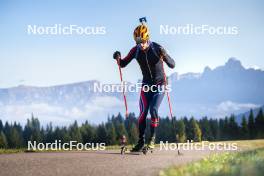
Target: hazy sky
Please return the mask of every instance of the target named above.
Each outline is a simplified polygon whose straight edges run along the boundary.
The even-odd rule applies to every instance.
[[[147,16],[151,34],[151,40],[156,41],[165,47],[176,61],[176,68],[172,70],[166,69],[170,72],[201,72],[205,66],[215,67],[224,64],[229,57],[235,57],[240,60],[244,66],[249,67],[256,66],[264,69],[263,46],[264,37],[263,33],[264,29],[264,2],[260,0],[243,1],[235,0],[208,1],[204,0],[198,1],[157,1],[114,1],[68,1],[56,1],[51,0],[41,1],[15,1],[1,0],[0,5],[0,88],[16,86],[21,84],[39,86],[46,86],[97,79],[104,82],[119,82],[118,70],[111,54],[116,50],[120,50],[124,56],[134,45],[132,32],[138,24],[138,17]],[[82,36],[74,35],[70,36],[64,35],[27,35],[27,25],[51,26],[55,24],[85,26],[105,26],[107,35],[96,35]],[[186,35],[182,34],[174,35],[160,35],[160,25],[183,26],[187,24],[218,26],[237,26],[239,35]],[[135,81],[141,78],[141,73],[136,62],[134,60],[123,73],[126,81]]]

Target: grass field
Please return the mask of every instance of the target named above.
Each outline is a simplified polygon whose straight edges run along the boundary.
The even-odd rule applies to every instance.
[[[25,149],[0,149],[0,154],[9,154],[16,153],[20,153],[25,151]]]
[[[238,152],[215,154],[205,158],[197,162],[194,162],[183,166],[171,167],[167,169],[160,171],[160,176],[191,176],[189,175],[196,176],[239,176],[237,175],[246,176],[264,176],[264,140],[247,140],[245,141],[236,141],[239,147],[243,151]],[[230,142],[229,140],[225,142]]]

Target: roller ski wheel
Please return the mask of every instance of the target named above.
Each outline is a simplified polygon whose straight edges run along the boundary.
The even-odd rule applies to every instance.
[[[149,152],[153,153],[153,148],[151,148],[147,146],[145,146],[142,151],[144,155],[148,155],[146,154]]]

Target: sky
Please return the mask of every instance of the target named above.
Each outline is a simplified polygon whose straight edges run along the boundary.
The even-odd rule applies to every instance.
[[[176,60],[176,66],[173,70],[166,68],[168,74],[175,72],[183,73],[190,72],[202,72],[205,66],[214,68],[225,63],[231,57],[235,57],[240,60],[245,67],[253,67],[264,68],[263,50],[264,32],[264,2],[260,0],[243,1],[233,0],[212,1],[208,0],[163,1],[159,0],[149,1],[136,0],[132,1],[105,0],[81,1],[54,1],[50,0],[42,1],[15,1],[1,0],[0,6],[0,88],[6,88],[20,85],[47,86],[78,82],[96,79],[105,83],[119,83],[119,75],[117,66],[112,57],[114,50],[120,50],[124,57],[135,44],[133,37],[133,30],[139,24],[138,18],[147,16],[151,40],[157,42],[167,49],[172,58]],[[75,25],[84,27],[89,26],[95,27],[101,26],[105,27],[106,35],[29,35],[27,31],[28,25],[47,26],[52,26],[59,23],[64,26]],[[238,30],[238,35],[191,35],[177,34],[161,35],[160,30],[160,25],[177,26],[183,26],[187,24],[218,26],[235,26]],[[132,61],[130,65],[122,71],[126,81],[136,82],[142,76],[136,61]]]

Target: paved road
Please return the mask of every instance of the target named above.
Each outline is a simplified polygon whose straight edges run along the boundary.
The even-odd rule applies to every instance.
[[[176,151],[156,151],[152,154],[146,155],[131,154],[131,153],[121,156],[117,150],[110,150],[108,151],[84,152],[61,152],[39,153],[29,153],[7,154],[0,155],[0,176],[52,176],[56,175],[75,176],[93,176],[91,175],[102,176],[110,175],[115,176],[126,176],[124,175],[133,176],[158,175],[159,171],[162,169],[172,165],[178,165],[201,159],[203,157],[208,155],[213,152],[208,150],[202,151],[184,151],[182,155],[178,156]]]

